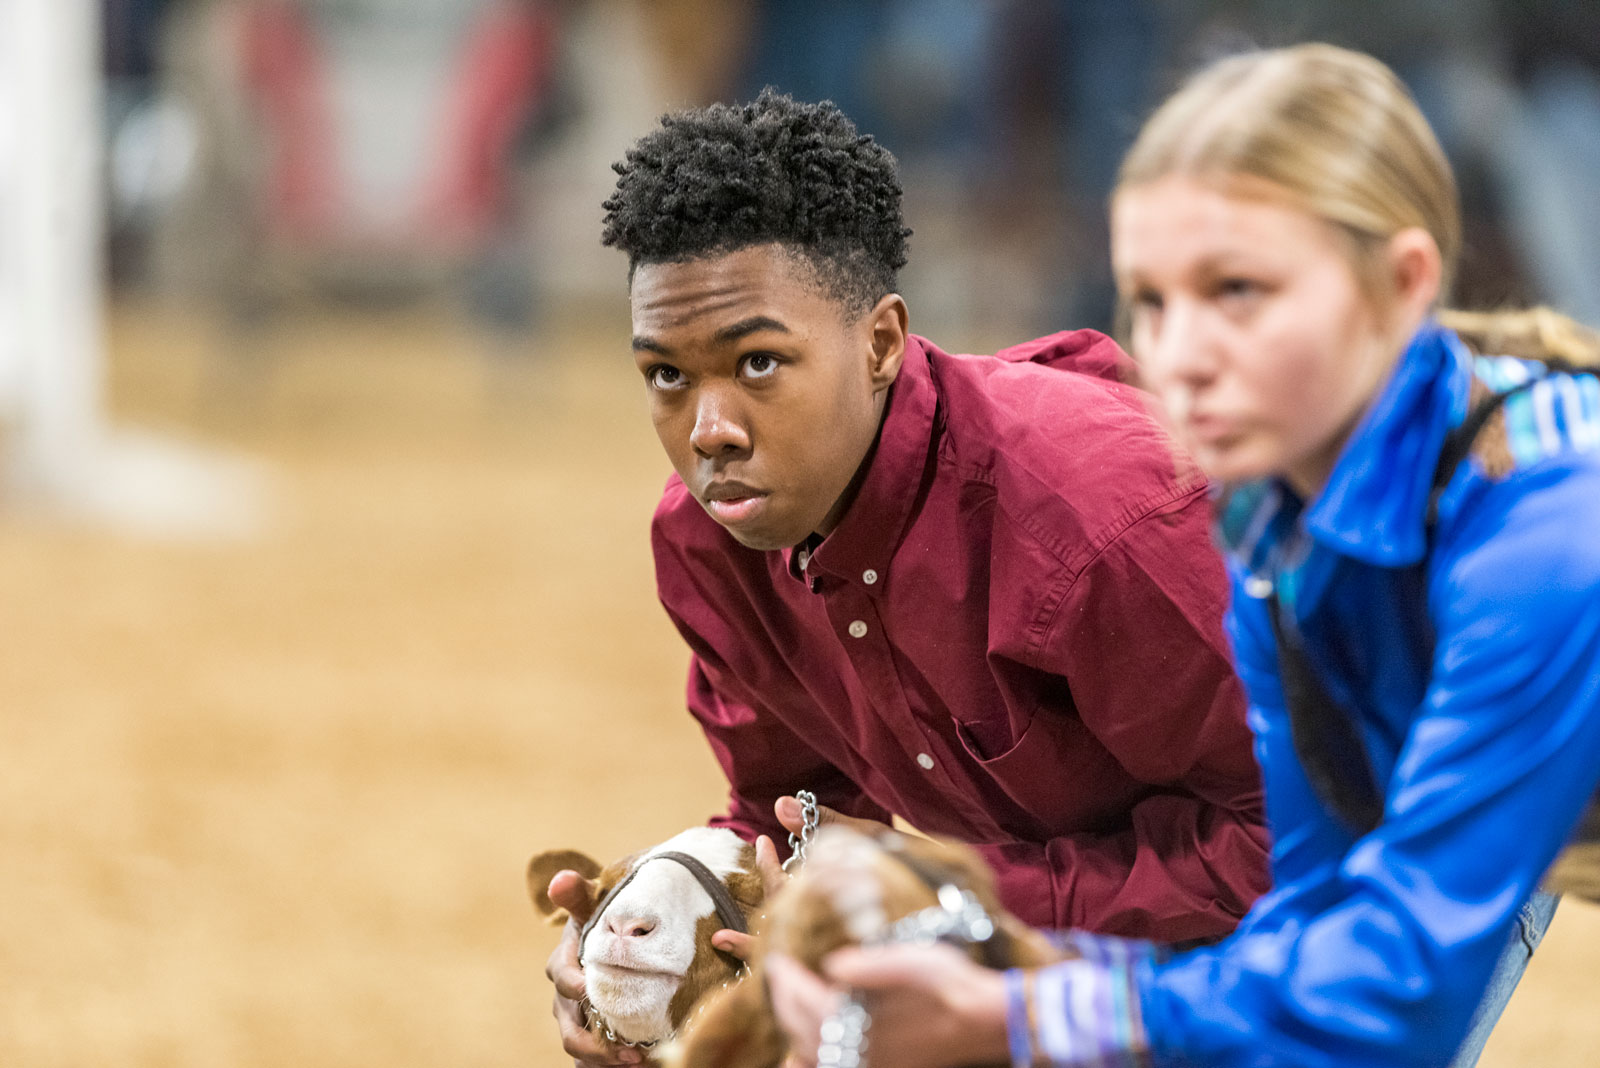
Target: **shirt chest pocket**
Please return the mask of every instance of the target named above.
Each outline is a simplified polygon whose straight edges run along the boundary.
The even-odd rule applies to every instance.
[[[987,719],[969,720],[955,719],[956,732],[968,755],[983,763],[1003,757],[1019,743],[1019,736],[1006,715],[998,715]],[[1027,734],[1025,726],[1021,735]]]
[[[1037,708],[1020,732],[1014,732],[1010,719],[1003,714],[990,721],[957,721],[957,734],[968,756],[974,760],[985,777],[1016,804],[1019,811],[1006,828],[1020,839],[1036,840],[1074,832],[1107,828],[1125,814],[1130,800],[1140,792],[1120,765],[1069,709]]]

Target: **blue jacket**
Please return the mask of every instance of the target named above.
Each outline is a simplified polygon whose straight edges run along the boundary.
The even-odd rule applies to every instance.
[[[1153,953],[1106,949],[1038,978],[1043,1052],[1059,1063],[1135,1063],[1129,1054],[1147,1044],[1156,1063],[1242,1068],[1443,1065],[1456,1051],[1521,907],[1561,848],[1600,779],[1600,381],[1555,375],[1507,401],[1505,423],[1514,469],[1494,478],[1474,459],[1460,465],[1441,499],[1430,553],[1424,519],[1433,471],[1446,434],[1467,413],[1472,373],[1499,390],[1545,368],[1507,358],[1473,358],[1454,335],[1432,324],[1419,331],[1340,457],[1321,495],[1304,505],[1276,481],[1235,493],[1219,524],[1235,582],[1230,625],[1265,781],[1275,886],[1224,943],[1161,960]],[[1385,804],[1382,826],[1358,839],[1333,818],[1313,794],[1292,748],[1264,592],[1273,585],[1330,694],[1356,715]]]

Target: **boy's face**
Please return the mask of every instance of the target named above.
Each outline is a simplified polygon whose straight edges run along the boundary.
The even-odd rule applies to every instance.
[[[905,302],[891,294],[864,314],[855,315],[817,284],[809,264],[780,245],[763,245],[684,262],[639,265],[634,274],[631,292],[634,355],[647,386],[655,429],[679,477],[708,513],[744,545],[765,551],[796,545],[812,533],[828,534],[847,508],[853,480],[875,439],[888,392],[903,357],[906,327]]]

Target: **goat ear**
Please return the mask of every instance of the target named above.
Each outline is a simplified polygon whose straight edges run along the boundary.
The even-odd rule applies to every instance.
[[[601,871],[601,865],[586,854],[572,850],[550,850],[534,855],[527,866],[526,877],[529,893],[535,907],[543,915],[565,922],[566,912],[555,904],[549,896],[549,885],[553,876],[563,870],[577,871],[585,880],[593,880]],[[595,902],[590,901],[591,910]]]
[[[664,1068],[778,1068],[787,1053],[788,1041],[779,1027],[768,1000],[763,976],[753,973],[728,987],[707,996],[691,1014],[681,1035],[657,1055]]]

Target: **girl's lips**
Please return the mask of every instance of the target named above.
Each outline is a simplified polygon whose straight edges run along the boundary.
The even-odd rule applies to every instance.
[[[1213,415],[1189,416],[1184,423],[1185,432],[1192,440],[1211,445],[1236,436],[1239,429],[1234,421]]]
[[[708,500],[705,505],[708,510],[717,521],[725,525],[735,525],[746,522],[758,515],[765,506],[767,499],[764,494],[724,499]]]

